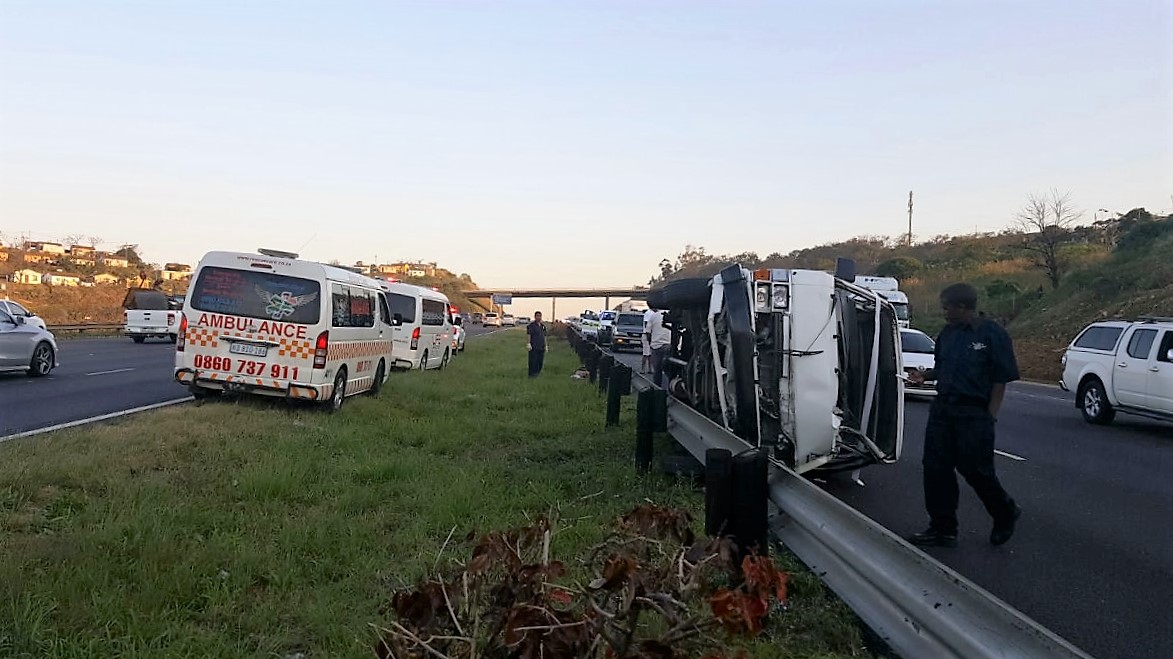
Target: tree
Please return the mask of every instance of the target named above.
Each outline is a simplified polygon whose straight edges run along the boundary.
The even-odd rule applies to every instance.
[[[141,267],[144,263],[138,252],[139,248],[138,244],[122,244],[113,254],[127,259],[129,263],[132,267]]]
[[[1070,227],[1082,217],[1082,211],[1075,210],[1070,193],[1061,194],[1053,188],[1049,195],[1030,195],[1025,206],[1016,214],[1015,223],[1025,236],[1023,247],[1033,257],[1034,265],[1044,271],[1053,289],[1058,289],[1064,272],[1064,265],[1060,253],[1061,247],[1071,239]]]
[[[876,274],[880,276],[893,277],[899,280],[905,280],[916,276],[924,267],[922,262],[912,257],[897,257],[886,261],[877,266],[876,270]]]

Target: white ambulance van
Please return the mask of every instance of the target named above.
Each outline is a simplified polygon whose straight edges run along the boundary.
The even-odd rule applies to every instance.
[[[401,369],[417,369],[422,370],[443,368],[451,358],[453,329],[448,298],[444,294],[429,288],[398,282],[382,282],[383,289],[387,294],[392,318],[398,322],[393,331],[393,367]]]
[[[177,345],[174,379],[187,386],[197,398],[228,391],[316,401],[336,412],[347,396],[364,392],[377,395],[388,376],[392,362],[393,319],[379,281],[340,268],[298,259],[296,254],[260,249],[258,254],[215,251],[205,255],[197,267],[184,304]]]

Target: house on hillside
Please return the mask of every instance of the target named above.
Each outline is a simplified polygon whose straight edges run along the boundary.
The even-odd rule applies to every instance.
[[[92,283],[101,285],[104,284],[121,284],[124,280],[120,277],[110,273],[100,273],[91,277],[90,280]]]
[[[71,286],[75,287],[81,285],[81,278],[73,275],[46,273],[41,275],[40,283],[55,286]]]
[[[434,277],[438,269],[437,264],[433,262],[429,263],[417,262],[398,262],[396,263],[375,266],[376,271],[380,274],[387,275],[400,275],[412,277]]]
[[[124,257],[109,253],[99,252],[97,255],[97,261],[104,266],[114,268],[126,268],[130,266],[129,260]]]
[[[10,277],[10,281],[19,284],[41,284],[42,274],[32,269],[22,269],[14,272]]]
[[[26,248],[27,250],[41,253],[59,255],[65,255],[67,252],[64,246],[59,243],[51,242],[28,242]]]
[[[54,265],[58,262],[57,258],[54,254],[29,251],[24,253],[22,256],[24,262],[30,264],[43,264]]]
[[[9,253],[5,248],[0,248],[0,261],[8,261],[10,257]]]
[[[173,281],[191,278],[192,272],[191,266],[179,263],[167,263],[161,273],[161,279],[165,281]]]

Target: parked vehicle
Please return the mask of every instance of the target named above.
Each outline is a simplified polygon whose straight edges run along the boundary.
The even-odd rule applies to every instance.
[[[136,343],[142,343],[148,338],[165,338],[175,343],[179,332],[182,313],[171,306],[167,295],[163,291],[152,289],[129,289],[124,298],[124,334],[129,337]]]
[[[391,368],[393,321],[381,282],[340,268],[298,259],[296,254],[264,249],[258,254],[216,251],[206,254],[197,266],[182,314],[175,363],[175,380],[187,386],[198,399],[224,391],[317,401],[333,412],[341,408],[346,397],[363,392],[379,393]]]
[[[5,308],[0,308],[0,372],[16,372],[23,371],[34,378],[48,375],[57,365],[57,347],[54,335],[41,325],[29,321],[28,317],[14,315]]]
[[[499,314],[492,312],[484,313],[483,323],[484,327],[501,327],[502,321]]]
[[[584,311],[581,315],[579,330],[586,339],[594,341],[598,341],[599,322],[597,313],[593,311]]]
[[[1080,332],[1067,348],[1061,360],[1064,368],[1060,386],[1066,391],[1075,390],[1075,404],[1087,422],[1095,424],[1110,424],[1118,411],[1153,418],[1173,420],[1173,318],[1147,317],[1137,321],[1106,321],[1093,323]]]
[[[507,314],[503,316],[502,315],[501,324],[502,327],[514,327],[517,325],[515,317],[512,315]]]
[[[464,318],[459,314],[453,314],[452,319],[452,330],[453,334],[452,343],[452,348],[453,354],[463,352],[465,348],[466,332],[464,326]]]
[[[640,351],[642,347],[641,339],[643,331],[643,312],[622,312],[617,314],[614,324],[613,335],[610,342],[612,352],[620,352],[626,350]]]
[[[452,355],[452,326],[449,300],[446,295],[430,288],[399,282],[383,282],[382,286],[388,297],[392,317],[396,322],[393,332],[394,341],[392,365],[396,368],[407,370],[416,369],[422,370],[444,368]]]
[[[923,332],[913,329],[900,329],[902,365],[905,373],[910,373],[916,371],[924,372],[934,368],[935,364],[935,343],[933,339]],[[936,396],[936,381],[926,381],[921,384],[915,384],[906,379],[904,383],[904,390],[906,395],[924,396]]]
[[[473,325],[483,324],[482,323],[484,319],[484,314],[481,312],[475,312],[471,314],[471,321]]]
[[[26,324],[38,327],[42,329],[46,329],[45,321],[22,305],[10,299],[0,300],[0,310],[5,311],[14,317],[24,318]]]
[[[666,310],[666,325],[672,328],[671,352],[666,367],[671,395],[750,443],[768,449],[775,458],[801,473],[852,470],[871,464],[896,462],[901,452],[904,408],[899,336],[896,315],[892,305],[851,282],[821,271],[768,269],[752,271],[733,264],[711,279],[677,279],[649,293],[648,306]]]

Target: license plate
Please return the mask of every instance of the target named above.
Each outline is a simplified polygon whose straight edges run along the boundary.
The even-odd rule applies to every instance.
[[[240,354],[258,357],[265,357],[267,354],[267,346],[242,343],[230,343],[229,350],[230,353]]]

